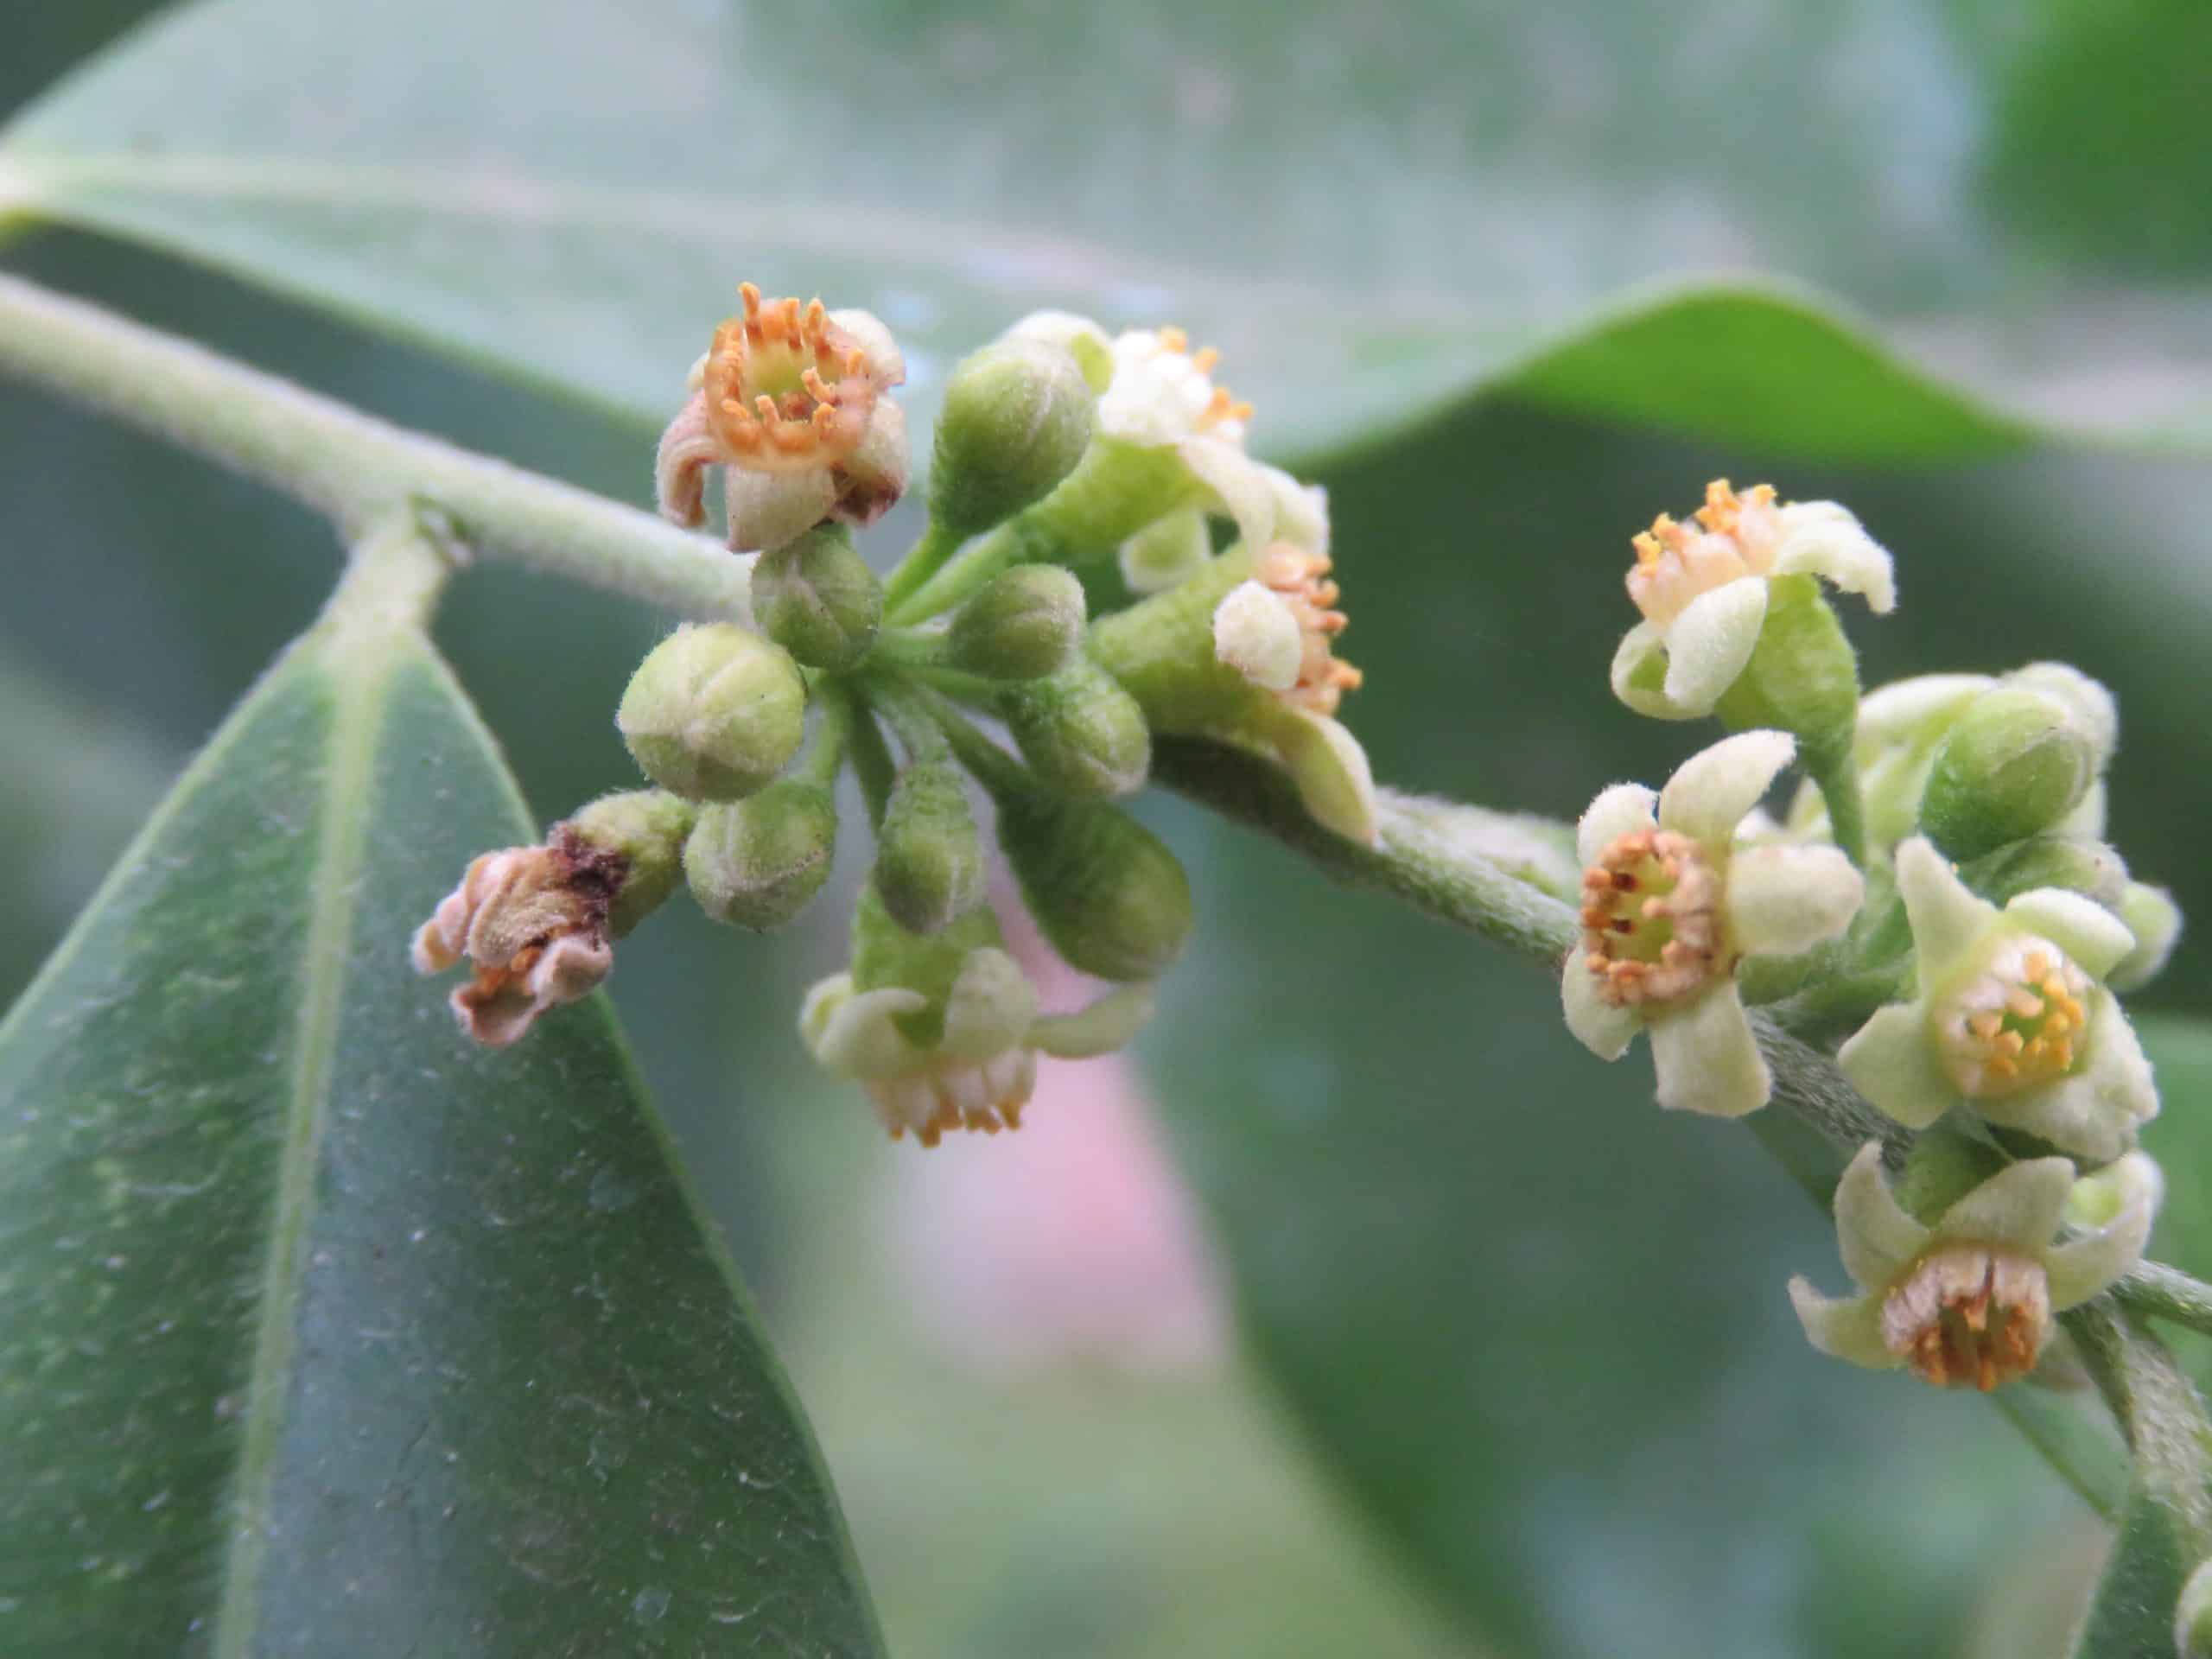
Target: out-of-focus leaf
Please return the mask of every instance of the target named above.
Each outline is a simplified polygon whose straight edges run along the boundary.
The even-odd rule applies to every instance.
[[[1280,452],[1335,448],[1494,388],[1730,439],[1870,458],[1958,456],[2012,448],[2035,424],[2204,440],[2212,423],[2212,329],[2200,299],[2175,297],[2139,340],[2145,297],[2023,257],[1987,219],[1973,162],[2006,90],[1975,74],[1979,56],[2022,28],[1916,0],[1878,9],[1772,7],[1751,27],[1732,6],[1469,8],[1451,0],[1394,0],[1348,19],[1319,0],[1210,15],[1157,0],[1103,9],[823,0],[799,20],[757,3],[397,0],[374,8],[302,9],[281,0],[202,0],[142,31],[22,116],[0,146],[0,207],[144,239],[657,421],[741,276],[877,308],[908,342],[921,410],[950,361],[1036,304],[1078,306],[1116,321],[1178,317],[1225,348],[1230,378],[1260,405],[1257,440]],[[1884,321],[1872,330],[1774,292],[1698,284],[1713,270],[1751,269],[1816,283]]]
[[[2158,1160],[2166,1181],[2165,1198],[2152,1243],[2153,1255],[2197,1277],[2212,1278],[2212,1021],[2172,1014],[2138,1015],[2139,1034],[2153,1064],[2163,1107],[2159,1116],[2144,1128],[2143,1144]]]
[[[475,851],[529,834],[521,804],[486,734],[420,633],[387,619],[335,612],[274,668],[197,760],[0,1032],[0,1602],[10,1654],[875,1653],[874,1625],[816,1449],[721,1249],[699,1215],[602,1002],[563,1011],[513,1051],[472,1051],[406,959],[407,933]]]

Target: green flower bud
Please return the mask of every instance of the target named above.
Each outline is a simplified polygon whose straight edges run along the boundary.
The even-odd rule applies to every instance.
[[[1113,677],[1085,657],[1052,677],[1007,688],[999,699],[998,709],[1033,773],[1046,786],[1058,794],[1082,798],[1107,798],[1128,794],[1141,787],[1150,767],[1150,737],[1142,709]]]
[[[2174,1630],[2175,1644],[2177,1659],[2212,1659],[2212,1560],[2198,1565],[2187,1580],[2178,1599]]]
[[[1148,981],[1159,977],[1182,951],[1194,921],[1188,878],[1173,852],[1148,830],[1120,810],[1093,801],[1064,800],[1027,789],[1006,789],[997,792],[999,841],[1018,879],[1025,902],[1049,942],[1068,963],[1085,973],[1116,982]]]
[[[934,523],[951,533],[966,537],[990,528],[1047,495],[1075,468],[1090,442],[1096,421],[1096,395],[1070,352],[1034,338],[999,340],[957,365],[948,384],[937,425],[929,509]]]
[[[880,626],[884,603],[881,585],[854,546],[849,528],[827,523],[760,557],[752,576],[753,604],[763,631],[804,664],[830,671],[847,669],[865,657]]]
[[[1087,607],[1080,581],[1065,569],[1047,565],[1022,565],[1005,571],[979,591],[954,617],[946,635],[946,661],[950,666],[992,679],[1032,681],[1060,671],[1082,646]]]
[[[1895,1190],[1899,1205],[1907,1213],[1925,1224],[1931,1224],[1961,1198],[2004,1167],[2007,1159],[1995,1146],[1938,1123],[1914,1139]]]
[[[607,924],[613,938],[623,938],[671,895],[681,874],[681,853],[697,812],[692,804],[664,791],[639,791],[611,794],[591,803],[573,816],[565,827],[597,851],[626,860],[626,868],[610,905]]]
[[[2126,865],[2113,848],[2099,840],[2050,834],[2013,842],[1961,866],[1961,875],[1975,893],[2002,906],[2020,894],[2040,888],[2062,888],[2082,894],[2116,912],[2129,885]]]
[[[683,851],[683,870],[695,898],[707,915],[719,922],[754,930],[773,929],[794,918],[817,893],[831,869],[838,821],[833,795],[826,787],[794,779],[779,781],[745,800],[712,804],[702,810]]]
[[[982,902],[986,873],[980,838],[972,816],[962,773],[949,762],[930,761],[912,765],[895,780],[880,831],[874,880],[887,911],[901,926],[917,934],[934,934]]]
[[[760,789],[788,764],[803,738],[806,690],[796,664],[784,649],[749,630],[730,624],[685,626],[653,649],[633,676],[618,710],[617,723],[637,764],[654,782],[690,800],[737,799]]]
[[[2044,692],[2019,686],[2002,686],[1974,699],[1948,732],[1937,751],[1922,801],[1921,823],[1939,849],[1953,859],[1975,858],[2008,842],[2040,833],[2058,823],[2081,801],[2095,779],[2098,758],[2092,732],[2064,703]]]
[[[971,952],[1001,948],[1003,941],[997,918],[988,906],[975,905],[932,933],[918,933],[899,924],[873,879],[863,887],[855,906],[850,931],[850,971],[854,989],[862,992],[896,988],[916,992],[926,1000],[925,1006],[893,1020],[907,1040],[925,1047],[935,1046],[944,1035],[947,1001]]]
[[[2143,883],[2128,881],[2116,904],[2117,913],[2136,938],[2136,948],[2113,969],[2107,977],[2112,988],[2130,993],[2151,982],[2163,970],[2178,940],[2183,918],[2180,909],[2167,889]]]

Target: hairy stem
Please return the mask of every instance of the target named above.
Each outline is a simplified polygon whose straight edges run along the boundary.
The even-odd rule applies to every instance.
[[[524,565],[707,620],[747,616],[750,563],[643,512],[397,427],[188,342],[0,273],[0,372],[90,407],[270,486],[332,518],[348,544],[415,504],[425,504],[449,520],[457,538],[478,556]]]

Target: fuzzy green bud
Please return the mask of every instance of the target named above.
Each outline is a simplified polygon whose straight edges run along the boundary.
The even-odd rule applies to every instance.
[[[1118,982],[1149,981],[1159,977],[1182,951],[1193,925],[1192,899],[1186,875],[1173,852],[1152,833],[1120,810],[1095,801],[1065,800],[1026,789],[999,791],[999,841],[1017,877],[1026,904],[1048,941],[1065,961],[1081,971]]]
[[[2117,915],[2136,938],[2136,948],[2111,970],[2107,982],[2118,992],[2132,992],[2151,982],[2164,967],[2178,940],[2183,924],[2183,913],[2170,892],[2162,887],[2133,881],[2127,883],[2116,904]]]
[[[2044,691],[2023,685],[2004,685],[1979,696],[1961,714],[1939,746],[1922,800],[1921,823],[1938,848],[1953,859],[1970,859],[2051,828],[2080,802],[2097,776],[2098,755],[2094,733],[2063,701]]]
[[[1057,675],[1005,689],[997,709],[1035,777],[1054,793],[1077,798],[1109,798],[1129,794],[1142,786],[1150,768],[1150,734],[1142,708],[1111,675],[1089,658],[1080,658]]]
[[[944,404],[937,423],[929,506],[931,520],[949,532],[964,537],[988,529],[1046,496],[1072,471],[1090,444],[1096,422],[1096,395],[1074,357],[1065,349],[1037,339],[1008,338],[988,346],[958,364],[946,386]]]
[[[982,902],[986,876],[982,847],[962,773],[949,762],[925,761],[910,766],[895,780],[880,830],[874,880],[887,912],[906,930],[924,935],[935,933]]]
[[[796,664],[784,648],[747,629],[730,624],[685,626],[654,648],[633,676],[618,710],[617,723],[636,763],[656,784],[690,800],[738,799],[760,789],[787,765],[802,741],[807,691]]]
[[[1065,666],[1081,647],[1088,613],[1081,582],[1066,569],[1050,565],[1023,565],[1004,571],[969,600],[953,618],[945,639],[947,664],[963,671],[1002,681],[1030,681],[1052,674]]]
[[[833,671],[849,668],[865,657],[880,628],[885,602],[881,585],[854,545],[850,531],[842,524],[826,524],[761,556],[752,575],[753,606],[764,632],[802,664]]]
[[[690,803],[664,791],[634,791],[608,795],[593,802],[575,814],[564,826],[597,851],[622,858],[627,865],[608,912],[608,931],[613,938],[623,938],[671,894],[681,874],[681,850],[692,828],[696,810]]]
[[[754,930],[773,929],[792,919],[814,899],[831,870],[838,824],[833,793],[819,785],[794,779],[780,780],[745,800],[710,804],[699,812],[696,826],[683,849],[683,870],[694,897],[709,917],[718,922]]]
[[[1960,867],[1961,876],[1975,893],[2001,906],[2024,893],[2040,888],[2060,888],[2078,893],[2116,911],[2129,885],[2127,868],[2117,851],[2101,841],[2070,836],[2038,836],[2009,844]]]

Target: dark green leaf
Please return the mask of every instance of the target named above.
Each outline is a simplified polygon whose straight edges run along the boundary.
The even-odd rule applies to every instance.
[[[658,422],[741,276],[878,308],[912,348],[915,407],[926,414],[948,363],[1034,305],[1077,306],[1118,322],[1176,317],[1225,348],[1229,379],[1259,404],[1256,441],[1281,453],[1353,442],[1490,389],[1772,448],[1886,459],[1990,454],[2037,429],[2112,429],[2203,443],[2212,429],[2207,364],[2185,297],[2158,302],[2020,247],[1993,219],[2042,152],[2010,141],[1993,208],[1972,160],[2075,31],[2052,15],[2023,22],[1924,0],[1849,16],[1810,2],[1739,18],[1583,0],[1541,8],[1468,8],[1453,0],[1389,0],[1348,19],[1319,0],[1214,15],[1163,0],[1105,8],[822,0],[799,25],[757,3],[397,0],[375,7],[301,9],[286,0],[217,0],[178,10],[28,111],[0,146],[0,207],[149,241]],[[1704,283],[1720,266],[1816,283],[1878,321],[1848,323],[1786,291]],[[2120,156],[2165,153],[2196,105],[2175,97],[2140,106]],[[2133,197],[2111,191],[2074,241],[2107,245]],[[2157,41],[2158,8],[2139,3],[2101,38]],[[2157,238],[2166,273],[2198,250],[2185,226]]]
[[[874,1627],[816,1449],[719,1244],[704,1226],[601,1001],[564,1011],[516,1050],[472,1051],[406,958],[407,933],[475,851],[527,836],[522,805],[486,732],[418,632],[375,619],[322,624],[272,671],[200,758],[0,1033],[0,1595],[10,1654],[575,1654],[875,1653]]]

